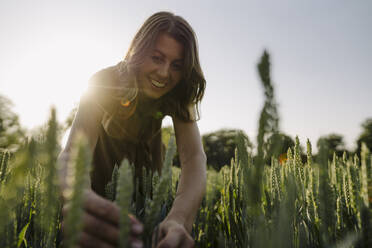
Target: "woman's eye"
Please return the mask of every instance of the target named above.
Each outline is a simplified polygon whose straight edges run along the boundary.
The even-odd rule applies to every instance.
[[[160,63],[161,62],[161,58],[157,56],[153,56],[151,57],[154,62],[156,63]]]
[[[179,70],[177,71],[182,70],[182,65],[180,64],[173,64],[173,66],[172,66],[174,70]]]

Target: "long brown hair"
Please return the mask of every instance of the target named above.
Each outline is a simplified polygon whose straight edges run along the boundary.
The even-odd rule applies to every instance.
[[[161,98],[161,105],[165,112],[169,114],[173,114],[184,121],[189,121],[198,120],[200,116],[199,106],[204,94],[206,83],[202,70],[200,66],[197,41],[195,33],[189,23],[181,17],[169,12],[164,11],[155,13],[146,20],[133,39],[124,60],[120,65],[120,72],[125,74],[124,77],[135,76],[136,72],[143,62],[145,58],[151,51],[154,46],[156,39],[160,33],[167,33],[184,46],[184,54],[185,54],[182,79],[173,89]],[[196,112],[194,117],[189,108],[195,108]]]

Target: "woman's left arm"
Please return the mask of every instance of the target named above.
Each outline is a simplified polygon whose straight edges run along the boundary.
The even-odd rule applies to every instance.
[[[181,164],[181,174],[175,199],[172,207],[167,217],[159,226],[160,237],[163,238],[158,247],[193,247],[193,241],[190,235],[193,223],[201,202],[206,190],[206,156],[204,152],[198,127],[196,122],[185,122],[173,117],[173,122],[175,130],[177,147]]]

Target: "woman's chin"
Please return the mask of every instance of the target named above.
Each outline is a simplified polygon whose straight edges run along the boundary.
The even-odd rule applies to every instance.
[[[140,92],[144,93],[142,95],[144,100],[157,100],[161,98],[162,94],[159,94],[150,90],[145,89]]]

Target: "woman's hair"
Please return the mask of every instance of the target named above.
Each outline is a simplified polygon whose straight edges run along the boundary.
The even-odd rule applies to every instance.
[[[144,23],[135,36],[126,55],[123,63],[120,63],[121,67],[119,71],[123,72],[133,76],[144,61],[145,57],[149,55],[155,44],[158,35],[162,33],[166,33],[179,42],[184,46],[184,55],[183,76],[180,82],[169,92],[161,98],[163,112],[172,114],[185,121],[196,120],[200,118],[199,106],[204,94],[206,83],[202,70],[200,66],[196,36],[191,26],[181,17],[169,12],[158,12],[149,17]],[[189,112],[195,106],[196,113]],[[196,116],[190,116],[194,114]]]

